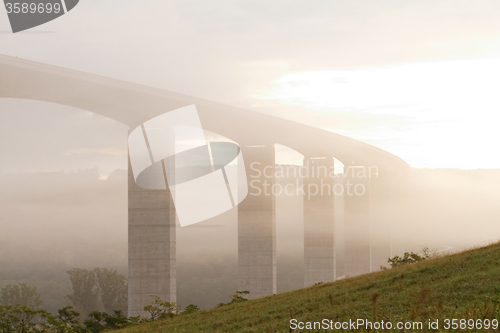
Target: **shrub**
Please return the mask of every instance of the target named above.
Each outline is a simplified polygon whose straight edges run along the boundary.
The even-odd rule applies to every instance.
[[[153,299],[152,304],[144,307],[144,311],[150,312],[151,317],[151,321],[155,321],[161,319],[172,317],[180,312],[181,308],[177,306],[175,302],[172,303],[163,301],[156,295],[150,295]]]

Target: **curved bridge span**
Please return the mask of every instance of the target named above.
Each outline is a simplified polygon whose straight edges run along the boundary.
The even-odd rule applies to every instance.
[[[302,154],[307,165],[333,167],[333,156],[349,167],[377,167],[377,179],[349,179],[354,183],[364,184],[370,190],[362,197],[342,197],[345,228],[345,276],[353,276],[371,271],[371,256],[369,227],[370,221],[387,216],[397,180],[409,170],[408,164],[392,154],[362,142],[334,133],[264,114],[185,95],[9,56],[0,55],[0,97],[37,100],[67,105],[96,113],[125,124],[131,129],[158,115],[195,103],[203,129],[225,136],[238,143],[242,150],[246,165],[256,161],[265,166],[274,167],[274,144],[284,145]],[[175,267],[175,211],[168,190],[146,190],[135,186],[129,165],[129,316],[144,315],[143,307],[150,303],[150,295],[154,294],[169,302],[176,302]],[[239,290],[250,290],[252,298],[276,293],[275,218],[274,197],[261,195],[247,197],[238,207],[238,259],[239,265],[238,284]],[[305,286],[334,280],[334,196],[323,195],[315,198],[304,198],[304,282]],[[304,182],[317,182],[312,178]]]

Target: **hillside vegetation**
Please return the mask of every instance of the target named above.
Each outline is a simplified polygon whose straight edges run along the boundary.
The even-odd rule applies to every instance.
[[[300,332],[304,331],[323,332],[329,330],[322,328],[311,329],[290,329],[290,320],[295,319],[299,322],[320,322],[325,319],[341,322],[359,319],[363,319],[375,322],[388,321],[395,325],[399,322],[423,322],[423,329],[408,329],[404,331],[439,332],[468,331],[484,331],[493,332],[498,330],[477,328],[478,321],[498,319],[497,299],[500,292],[500,242],[491,245],[455,254],[330,283],[323,283],[308,288],[252,300],[220,306],[209,310],[175,316],[164,320],[140,325],[119,331],[125,333],[166,332]],[[457,319],[458,330],[445,329],[445,319]],[[429,318],[433,322],[438,319],[439,329],[435,330],[427,328]],[[460,319],[470,320],[464,325],[471,325],[471,318],[475,324],[460,331]],[[364,326],[358,331],[365,331]]]

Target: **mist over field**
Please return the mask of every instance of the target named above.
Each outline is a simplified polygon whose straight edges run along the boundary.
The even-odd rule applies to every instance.
[[[105,267],[114,268],[126,275],[127,271],[127,171],[119,169],[112,172],[106,180],[99,179],[99,172],[96,168],[71,172],[49,172],[6,174],[0,175],[0,205],[1,209],[0,230],[0,288],[9,283],[26,282],[36,285],[41,292],[45,307],[53,312],[69,302],[64,296],[72,291],[66,271],[76,267],[83,268]],[[393,222],[374,222],[372,226],[372,270],[377,270],[380,265],[386,265],[390,253],[388,237],[392,233],[394,255],[409,251],[420,252],[424,246],[434,251],[454,251],[496,240],[500,232],[500,212],[497,207],[500,196],[500,170],[417,169],[413,169],[405,184],[405,199]],[[233,209],[219,216],[187,228],[177,228],[177,269],[178,303],[182,306],[195,303],[202,308],[209,308],[228,301],[237,288],[237,211]],[[303,287],[303,225],[302,196],[280,196],[276,198],[277,230],[277,267],[278,293]],[[342,273],[342,227],[337,220],[336,228],[337,276]],[[276,179],[285,183],[291,179]]]

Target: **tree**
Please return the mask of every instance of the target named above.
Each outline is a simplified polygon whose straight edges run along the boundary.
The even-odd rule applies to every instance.
[[[17,284],[10,284],[4,287],[0,292],[0,303],[5,306],[12,305],[23,305],[35,309],[39,308],[43,302],[40,295],[37,290],[36,286],[32,286],[25,283],[21,283]]]
[[[12,305],[10,306],[0,306],[0,332],[5,333],[88,333],[87,328],[83,327],[79,324],[79,314],[70,307],[66,307],[62,309],[58,310],[59,314],[56,318],[45,310],[41,309],[36,310],[23,305]]]
[[[81,311],[84,315],[97,311],[103,310],[111,315],[114,311],[119,310],[123,312],[127,312],[127,278],[113,269],[101,268],[95,268],[92,270],[76,268],[68,271],[73,290],[73,294],[67,296],[73,303],[77,309]]]
[[[105,312],[110,314],[116,310],[127,311],[127,297],[128,299],[127,290],[127,278],[113,269],[99,268],[95,268],[94,271],[96,276],[99,289],[100,299]]]
[[[71,306],[67,306],[58,310],[58,312],[57,319],[61,322],[65,323],[69,326],[78,326],[78,325],[80,321],[80,314],[74,310]]]
[[[68,272],[73,291],[74,293],[66,296],[72,301],[76,308],[81,311],[84,315],[96,310],[99,306],[99,302],[98,295],[99,291],[96,276],[94,271],[80,268],[74,268]]]
[[[36,310],[24,305],[11,305],[7,306],[0,306],[0,332],[21,332],[25,333],[32,332],[48,332],[47,328],[53,328],[53,321],[54,317],[50,315],[47,311],[40,309]],[[57,332],[57,328],[53,330],[49,332]]]

